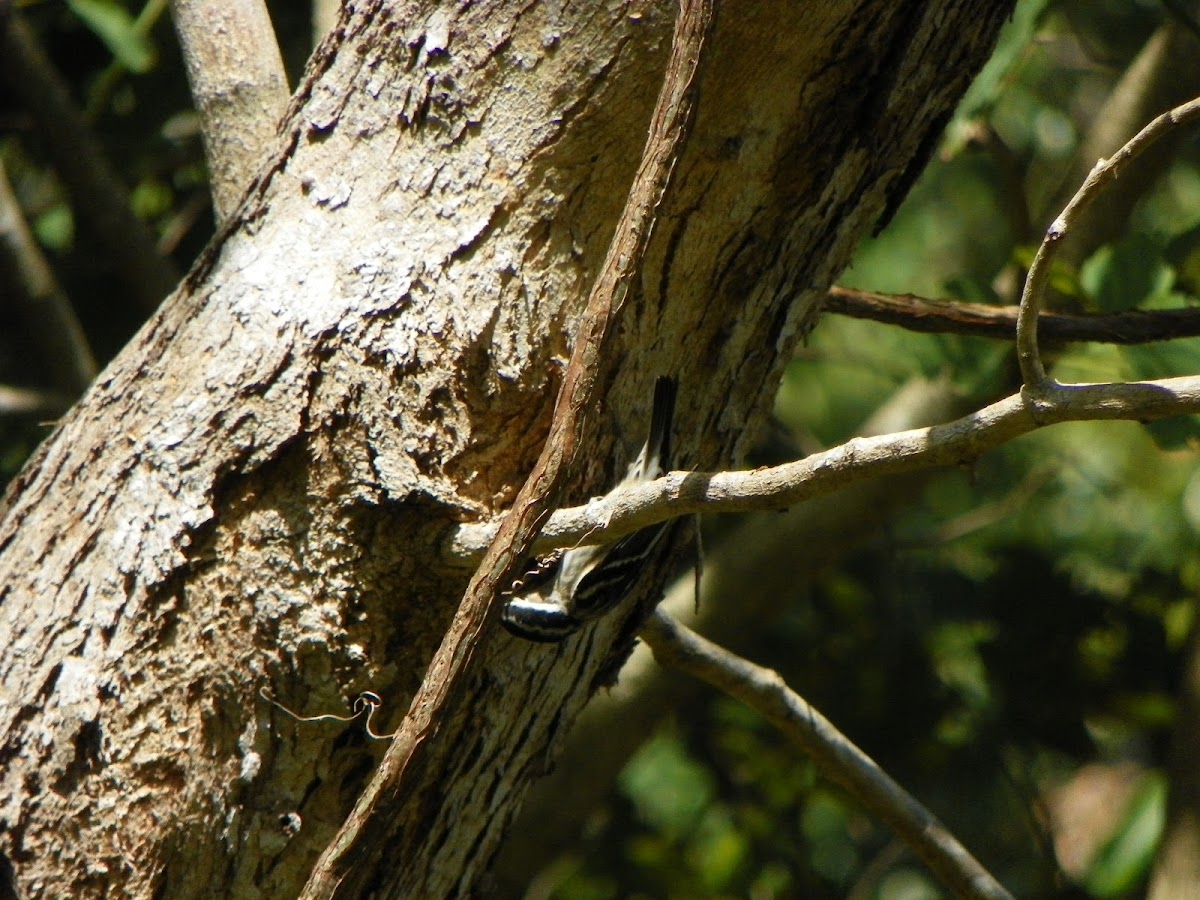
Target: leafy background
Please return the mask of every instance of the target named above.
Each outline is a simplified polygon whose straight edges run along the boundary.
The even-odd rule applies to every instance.
[[[1126,423],[1060,425],[992,453],[971,469],[928,478],[875,538],[826,571],[797,573],[795,591],[780,596],[750,655],[774,668],[945,821],[1018,896],[1128,897],[1142,892],[1162,830],[1167,792],[1167,755],[1200,574],[1195,548],[1200,521],[1196,421],[1147,427]],[[726,698],[709,695],[676,709],[626,764],[607,801],[589,813],[582,842],[532,875],[528,896],[586,900],[616,897],[842,897],[916,900],[940,896],[937,887],[889,833],[826,781],[758,716]],[[1200,34],[1184,5],[1130,0],[1025,0],[948,130],[941,149],[893,222],[862,247],[842,282],[851,287],[1010,304],[1083,138],[1150,37],[1165,26]],[[24,11],[131,189],[135,208],[182,272],[212,234],[202,151],[164,4],[74,0],[30,4]],[[915,378],[935,383],[965,412],[1015,389],[1012,345],[951,335],[917,335],[881,325],[827,315],[789,368],[777,400],[775,441],[801,451],[842,442]],[[1100,312],[1194,305],[1200,269],[1200,145],[1188,134],[1176,143],[1123,227],[1055,274],[1056,302],[1065,309]],[[70,205],[24,112],[0,95],[0,156],[33,229],[102,361],[125,344],[143,318],[91,242],[76,228]],[[1054,373],[1062,380],[1114,380],[1200,372],[1197,340],[1130,348],[1080,344],[1055,349]],[[0,302],[0,384],[38,388],[57,361],[37,358],[19,320]],[[47,430],[37,418],[0,417],[0,477],[8,481]],[[306,5],[277,3],[271,9],[294,83],[311,43]],[[1200,94],[1200,71],[1175,72],[1182,90]],[[718,545],[729,525],[713,521],[709,541]],[[777,452],[764,440],[761,460]]]
[[[1200,517],[1196,421],[1147,428],[1128,423],[1079,423],[1035,433],[989,455],[972,469],[933,477],[886,527],[886,537],[778,599],[780,611],[751,655],[782,675],[940,817],[1018,897],[1117,897],[1141,895],[1163,830],[1167,792],[1166,759],[1200,576],[1195,550]],[[768,724],[730,699],[712,697],[700,707],[681,709],[629,762],[585,849],[546,874],[546,893],[560,897],[843,897],[918,900],[943,894],[889,833],[815,773]],[[974,302],[1013,303],[1041,231],[1060,210],[1049,206],[1080,140],[1144,44],[1165,23],[1195,31],[1195,22],[1163,4],[1022,2],[991,62],[963,102],[936,158],[884,233],[862,246],[842,285]],[[856,434],[863,421],[913,379],[937,380],[959,396],[964,412],[1016,389],[1012,345],[955,335],[923,335],[827,315],[789,369],[776,403],[777,417],[801,447],[831,446]],[[1189,135],[1179,144],[1119,235],[1055,274],[1059,306],[1070,311],[1105,312],[1195,305],[1200,197],[1197,140]],[[1200,342],[1193,339],[1128,348],[1082,344],[1059,349],[1053,372],[1062,381],[1123,380],[1200,372]],[[1010,221],[1014,192],[1028,209],[1025,229]],[[1199,72],[1178,73],[1200,94]]]

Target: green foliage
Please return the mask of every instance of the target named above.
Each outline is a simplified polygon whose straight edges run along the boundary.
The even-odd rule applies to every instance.
[[[129,71],[140,74],[148,73],[155,65],[156,57],[153,45],[137,27],[135,21],[124,6],[112,0],[67,0],[67,5],[105,44],[113,54]]]
[[[714,792],[711,777],[707,770],[689,757],[686,750],[678,741],[663,733],[651,739],[629,763],[621,778],[621,787],[630,797],[641,819],[669,838],[676,839],[695,830],[702,814],[711,802]]]
[[[74,217],[67,203],[58,203],[37,217],[33,224],[33,230],[36,237],[43,246],[56,251],[66,251],[73,245],[75,236]]]
[[[1049,0],[1028,0],[1018,4],[1012,19],[1003,30],[991,58],[978,75],[960,104],[956,126],[985,114],[997,105],[1006,91],[1022,58],[1028,51],[1049,4]],[[952,129],[946,139],[949,147],[961,148],[954,140],[960,133]]]
[[[1079,280],[1094,310],[1100,312],[1114,312],[1138,308],[1160,308],[1167,305],[1177,306],[1179,302],[1163,303],[1172,298],[1170,293],[1175,281],[1175,273],[1155,240],[1148,235],[1138,233],[1099,248],[1080,268]]]
[[[1118,829],[1104,847],[1089,873],[1086,888],[1096,898],[1113,898],[1126,896],[1138,886],[1151,862],[1165,824],[1167,789],[1166,779],[1156,773],[1148,776],[1123,819]]]

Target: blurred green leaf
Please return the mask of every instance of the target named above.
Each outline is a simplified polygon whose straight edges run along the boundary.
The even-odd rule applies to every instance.
[[[723,807],[711,808],[704,817],[689,847],[687,855],[689,861],[709,891],[718,892],[729,886],[745,859],[748,849],[746,836],[740,833],[728,811]]]
[[[903,868],[890,873],[881,881],[877,895],[878,900],[939,900],[943,895],[924,873],[910,868]]]
[[[845,880],[858,862],[858,852],[849,832],[849,811],[841,799],[823,791],[813,792],[807,800],[801,816],[803,832],[811,843],[810,858],[813,868],[833,882],[839,883]]]
[[[1147,875],[1163,831],[1166,815],[1167,781],[1160,772],[1148,774],[1144,783],[1132,801],[1121,824],[1095,860],[1086,878],[1086,884],[1089,891],[1098,898],[1119,897],[1134,889]]]
[[[971,303],[997,305],[1002,303],[991,283],[977,276],[966,274],[962,274],[951,278],[946,281],[945,286],[947,295],[956,299]]]
[[[777,897],[788,896],[792,881],[791,876],[787,869],[781,864],[766,864],[755,876],[748,893],[752,897]]]
[[[74,241],[74,218],[70,208],[66,203],[58,203],[35,219],[33,229],[40,243],[47,248],[61,252],[70,248]]]
[[[1149,380],[1200,373],[1200,338],[1161,343],[1124,347],[1120,351],[1130,368],[1130,378],[1134,380]],[[1146,428],[1161,449],[1176,449],[1187,446],[1189,442],[1200,440],[1200,416],[1180,416],[1156,422],[1147,423]]]
[[[136,215],[143,220],[151,220],[170,212],[175,198],[171,187],[158,178],[150,176],[143,179],[134,189],[131,195],[131,204]]]
[[[983,114],[993,105],[1011,77],[1015,67],[1030,45],[1035,32],[1048,5],[1050,0],[1027,0],[1016,5],[1012,18],[1001,31],[995,51],[989,61],[976,77],[960,104],[955,118],[961,121],[969,120]]]
[[[709,771],[691,758],[677,736],[668,732],[660,732],[641,748],[621,773],[620,782],[622,789],[633,803],[642,819],[667,835],[677,837],[692,829],[714,796],[714,786]]]
[[[1158,245],[1146,235],[1136,234],[1102,247],[1081,265],[1080,281],[1087,295],[1100,312],[1115,312],[1145,306],[1152,300],[1168,293],[1175,282],[1175,271],[1167,261]]]
[[[1079,274],[1073,267],[1058,259],[1051,261],[1051,271],[1049,285],[1052,290],[1064,296],[1074,298],[1082,297],[1085,291],[1080,282]],[[1027,270],[1032,266],[1038,247],[1024,245],[1013,248],[1013,260],[1022,270]]]
[[[1193,293],[1200,284],[1200,224],[1196,224],[1173,237],[1163,253],[1167,259],[1178,271],[1180,281],[1187,285]]]
[[[132,72],[143,74],[151,70],[155,64],[156,56],[152,42],[135,27],[134,20],[125,8],[110,0],[67,0],[67,5],[109,48],[116,59]]]

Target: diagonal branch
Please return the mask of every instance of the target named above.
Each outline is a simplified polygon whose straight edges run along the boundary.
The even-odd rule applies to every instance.
[[[890,826],[955,896],[967,900],[1011,900],[1011,896],[955,838],[935,816],[891,778],[804,699],[789,689],[778,673],[756,665],[712,643],[658,609],[647,621],[640,632],[660,664],[693,675],[758,711],[798,746],[826,777],[843,787],[850,796]]]
[[[397,807],[408,800],[419,774],[447,760],[453,710],[460,697],[484,630],[498,613],[497,594],[527,554],[529,547],[556,504],[575,461],[585,410],[593,404],[610,337],[627,294],[640,268],[653,223],[690,125],[702,46],[712,23],[712,0],[685,0],[680,5],[664,80],[654,111],[643,156],[601,270],[592,289],[558,397],[555,412],[542,454],[497,532],[468,587],[467,592],[382,763],[339,832],[317,862],[302,897],[359,896],[375,877],[377,867],[391,865],[399,848],[387,830]],[[441,740],[441,756],[433,748]]]
[[[1038,348],[1040,308],[1056,249],[1079,213],[1142,151],[1165,134],[1200,117],[1199,98],[1154,119],[1110,159],[1100,161],[1070,203],[1048,231],[1028,276],[1016,320],[1017,348],[1024,384],[1020,392],[951,423],[872,438],[856,438],[840,446],[782,466],[746,472],[672,474],[649,484],[621,489],[579,508],[562,511],[550,519],[536,550],[613,540],[625,534],[674,517],[705,512],[736,512],[789,506],[867,478],[915,472],[972,462],[984,453],[1041,426],[1070,421],[1122,419],[1143,422],[1200,412],[1200,375],[1143,382],[1063,385],[1046,376]],[[464,525],[449,537],[445,552],[450,559],[473,560],[494,531],[494,525]]]
[[[159,255],[152,235],[132,210],[128,192],[94,134],[88,128],[61,75],[51,65],[32,30],[11,3],[0,3],[0,79],[33,120],[57,171],[71,195],[74,212],[87,224],[92,236],[107,251],[127,288],[146,312],[154,310],[179,279],[171,264]]]

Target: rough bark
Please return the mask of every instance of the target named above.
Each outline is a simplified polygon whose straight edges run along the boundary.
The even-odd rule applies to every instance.
[[[445,565],[436,551],[449,523],[498,515],[536,458],[553,400],[558,368],[636,166],[668,45],[673,11],[668,5],[436,4],[371,1],[349,4],[294,99],[273,163],[187,280],[65,419],[10,488],[0,520],[0,839],[11,889],[30,896],[294,896],[382,752],[356,724],[298,723],[258,697],[262,687],[303,715],[342,711],[362,689],[385,698],[383,731],[397,723],[463,591],[467,573]],[[902,198],[972,74],[985,59],[1009,5],[971,0],[730,5],[719,8],[692,136],[656,225],[643,281],[625,310],[612,389],[588,424],[593,452],[572,500],[603,489],[640,437],[649,385],[663,371],[681,379],[677,438],[684,466],[715,468],[737,459],[779,372],[860,235]],[[591,693],[619,662],[620,615],[553,649],[489,633],[478,650],[488,662],[464,706],[475,738],[454,749],[448,778],[429,777],[395,815],[411,820],[380,895],[434,896],[473,893],[530,781],[552,763],[562,737]]]

